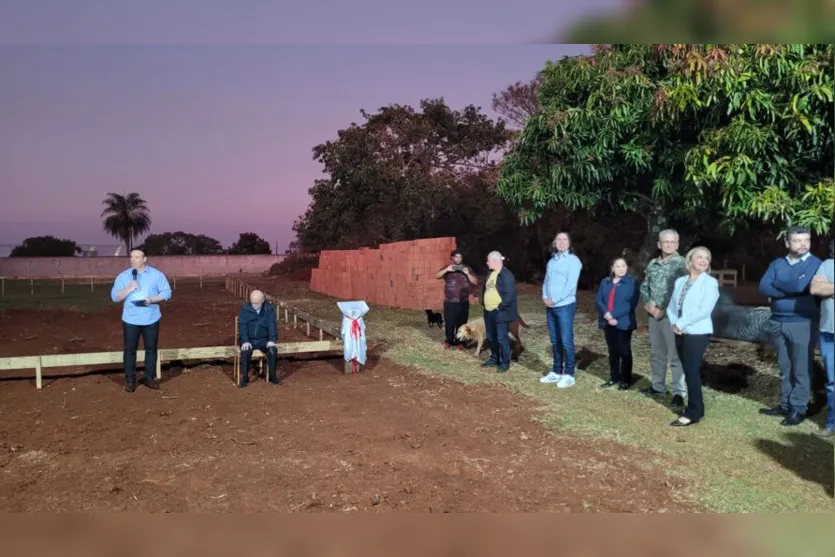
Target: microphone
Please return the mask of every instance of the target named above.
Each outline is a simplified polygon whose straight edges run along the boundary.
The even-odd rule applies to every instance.
[[[137,279],[137,275],[138,273],[136,269],[134,269],[136,268],[132,269],[132,277],[135,282]]]

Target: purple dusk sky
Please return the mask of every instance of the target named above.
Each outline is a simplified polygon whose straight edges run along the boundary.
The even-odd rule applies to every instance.
[[[360,120],[359,109],[375,110],[389,103],[416,104],[421,98],[442,96],[456,109],[472,102],[490,111],[490,96],[515,81],[528,79],[549,60],[588,51],[585,45],[518,44],[551,33],[592,10],[620,5],[617,0],[595,0],[567,10],[550,0],[525,0],[504,4],[430,1],[418,3],[374,0],[355,1],[351,10],[336,7],[321,18],[315,2],[299,3],[297,8],[268,6],[268,2],[236,1],[238,19],[228,17],[231,3],[203,0],[198,14],[177,8],[188,3],[175,0],[141,2],[149,11],[92,10],[93,1],[5,1],[0,12],[0,244],[14,244],[29,236],[49,234],[88,244],[117,244],[101,231],[100,204],[106,192],[139,192],[148,202],[153,218],[152,232],[182,230],[214,236],[228,247],[243,230],[256,232],[283,250],[292,238],[291,224],[310,202],[306,191],[323,170],[312,159],[311,147],[334,137],[338,130]],[[444,45],[345,44],[358,43],[448,43]],[[401,27],[409,19],[416,29],[423,33]],[[151,18],[154,9],[166,19]]]

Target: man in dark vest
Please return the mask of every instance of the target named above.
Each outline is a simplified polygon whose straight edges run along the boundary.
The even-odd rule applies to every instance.
[[[464,346],[455,338],[458,328],[468,322],[469,308],[470,285],[476,286],[478,282],[471,269],[463,263],[463,254],[457,250],[453,250],[450,255],[451,264],[443,268],[437,273],[436,278],[443,279],[445,283],[444,291],[445,349],[455,345],[461,350]]]
[[[260,290],[254,290],[250,295],[250,302],[243,305],[240,310],[238,319],[239,329],[239,339],[241,354],[241,375],[239,387],[242,388],[247,386],[249,382],[249,367],[253,351],[257,349],[266,355],[268,366],[268,379],[271,384],[277,385],[282,383],[276,376],[277,362],[277,316],[274,307],[265,299],[265,295]]]
[[[511,352],[509,336],[509,324],[519,319],[518,315],[516,282],[512,272],[504,266],[504,257],[497,251],[493,251],[488,255],[487,262],[489,272],[482,291],[482,301],[484,308],[484,320],[492,353],[489,359],[483,363],[481,367],[488,367],[497,366],[497,371],[501,373],[508,371],[511,357]]]

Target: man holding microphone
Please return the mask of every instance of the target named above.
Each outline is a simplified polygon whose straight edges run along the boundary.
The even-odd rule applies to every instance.
[[[160,271],[146,264],[147,256],[141,249],[133,249],[130,254],[131,267],[118,275],[115,280],[110,297],[115,304],[124,302],[122,316],[124,344],[124,366],[126,383],[125,390],[131,393],[136,390],[136,357],[140,335],[145,349],[145,383],[148,388],[156,390],[159,386],[154,377],[156,366],[159,331],[159,322],[161,318],[159,302],[171,300],[171,288],[165,275]]]

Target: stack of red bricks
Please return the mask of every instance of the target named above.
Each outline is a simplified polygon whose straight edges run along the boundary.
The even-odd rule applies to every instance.
[[[438,271],[450,262],[450,252],[457,247],[455,238],[449,237],[382,244],[379,249],[364,248],[357,250],[325,250],[320,253],[319,267],[311,272],[311,290],[344,300],[364,300],[370,304],[408,309],[439,309],[443,307],[444,282],[435,278]]]

